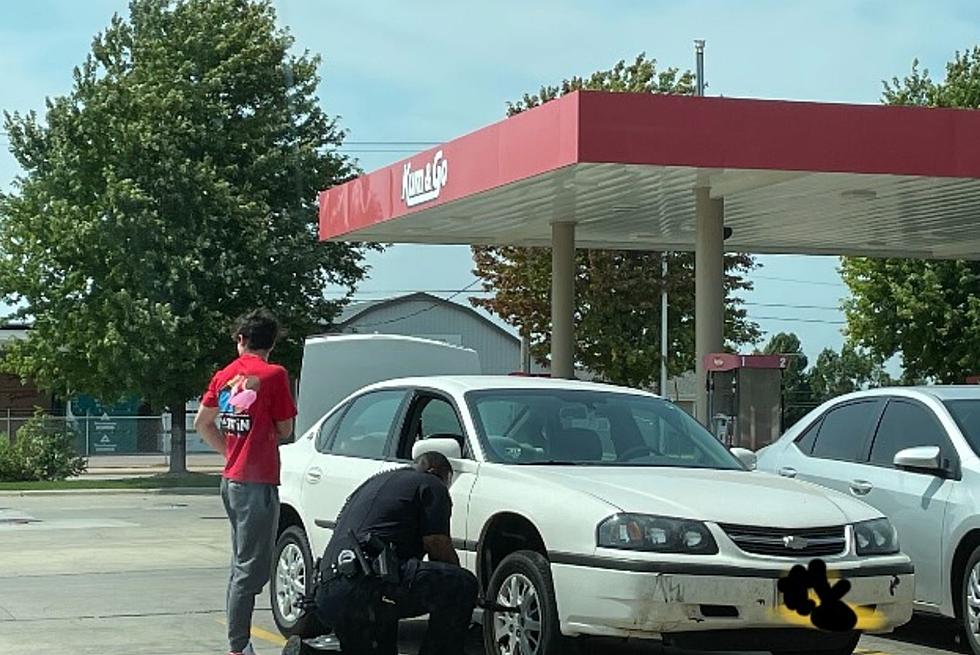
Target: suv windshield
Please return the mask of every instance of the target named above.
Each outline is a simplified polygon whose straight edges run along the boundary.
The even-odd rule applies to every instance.
[[[471,392],[467,394],[467,401],[490,462],[519,464],[566,464],[665,467],[679,467],[744,470],[740,462],[702,426],[678,407],[662,399],[623,393],[577,390],[518,389]]]
[[[960,399],[943,401],[946,407],[959,427],[961,432],[975,453],[980,454],[980,399]]]

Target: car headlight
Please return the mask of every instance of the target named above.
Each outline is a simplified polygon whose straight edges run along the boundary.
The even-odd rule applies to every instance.
[[[599,547],[652,552],[711,555],[718,553],[718,547],[713,537],[705,524],[698,521],[640,514],[616,514],[606,519],[599,524],[597,532],[597,543]]]
[[[853,524],[857,555],[875,555],[896,554],[900,550],[897,532],[887,518],[879,518]]]

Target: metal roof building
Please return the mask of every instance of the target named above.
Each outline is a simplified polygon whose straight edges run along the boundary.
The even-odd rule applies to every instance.
[[[519,338],[493,322],[472,308],[425,293],[420,292],[386,299],[351,303],[336,320],[335,331],[345,333],[378,334],[393,334],[426,338],[472,349],[478,353],[483,374],[507,374],[521,370],[521,346]]]

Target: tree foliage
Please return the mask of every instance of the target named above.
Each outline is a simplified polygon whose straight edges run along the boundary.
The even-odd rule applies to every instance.
[[[660,297],[663,284],[661,270],[663,256],[667,256],[669,273],[666,283],[670,301],[668,316],[669,353],[668,370],[675,375],[694,367],[694,254],[612,250],[579,250],[577,256],[575,291],[576,362],[609,381],[644,387],[660,377]],[[494,297],[470,299],[473,304],[493,312],[515,327],[530,340],[532,353],[541,364],[549,360],[551,323],[550,304],[551,249],[508,246],[504,247],[474,247],[475,274],[483,280],[483,290],[494,291]],[[554,86],[546,86],[507,105],[507,115],[513,115],[580,89],[642,93],[693,94],[693,74],[673,68],[658,70],[656,61],[641,54],[632,62],[621,61],[610,69],[596,72],[587,78],[574,77]],[[749,321],[736,293],[752,288],[743,275],[757,266],[749,255],[727,255],[725,260],[726,312],[726,336],[732,345],[756,342],[760,335],[758,326]]]
[[[897,383],[886,372],[881,362],[868,352],[848,344],[844,345],[840,352],[827,348],[820,352],[812,366],[808,367],[808,359],[804,353],[798,336],[794,333],[779,333],[772,336],[762,350],[762,354],[779,354],[787,357],[787,366],[783,373],[783,428],[788,428],[820,404],[837,396],[862,389],[892,385]]]
[[[825,348],[818,356],[807,376],[814,402],[821,403],[837,396],[872,387],[888,386],[894,383],[879,361],[869,354],[861,351],[849,344],[845,344],[839,353],[831,348]]]
[[[10,346],[3,366],[59,393],[84,392],[108,401],[133,394],[183,415],[184,402],[199,395],[213,369],[234,353],[228,330],[232,318],[259,305],[275,311],[292,335],[281,344],[276,358],[296,370],[304,334],[331,320],[340,307],[321,293],[328,282],[352,289],[364,275],[363,249],[356,246],[316,243],[316,192],[352,176],[351,164],[335,151],[344,134],[317,102],[319,57],[292,53],[293,37],[277,26],[270,2],[245,0],[133,0],[128,17],[114,16],[107,28],[93,39],[91,52],[76,70],[69,94],[47,100],[46,114],[5,114],[11,150],[24,171],[11,194],[0,198],[0,297],[23,306],[17,317],[34,323],[29,339]]]
[[[787,365],[783,372],[782,382],[783,404],[783,427],[788,428],[805,415],[813,406],[813,395],[807,373],[808,359],[804,353],[798,336],[794,333],[785,333],[781,332],[772,336],[760,352],[769,355],[781,355],[787,357]]]
[[[906,379],[933,379],[941,383],[962,382],[966,376],[980,372],[980,263],[971,261],[843,258],[841,272],[853,296],[845,304],[850,343],[866,347],[878,359],[883,360],[901,354]],[[920,71],[916,61],[907,77],[886,82],[882,101],[892,104],[980,109],[980,46],[958,54],[947,64],[945,80],[933,82],[927,70]]]

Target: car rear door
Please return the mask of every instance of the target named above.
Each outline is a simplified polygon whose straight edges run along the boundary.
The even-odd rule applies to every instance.
[[[780,459],[777,471],[780,475],[812,482],[846,493],[850,493],[850,481],[861,477],[871,440],[885,403],[882,398],[875,397],[846,401],[832,407],[798,437],[793,446],[789,447]]]
[[[329,541],[338,515],[350,493],[371,476],[398,464],[386,459],[392,438],[398,433],[410,393],[407,389],[385,389],[366,392],[352,400],[338,412],[335,422],[329,419],[323,424],[317,445],[318,455],[311,459],[304,474],[302,501],[305,523],[311,531],[310,538],[314,556],[321,554]]]

